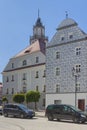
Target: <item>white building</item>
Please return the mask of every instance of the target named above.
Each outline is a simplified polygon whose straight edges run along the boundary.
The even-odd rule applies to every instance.
[[[3,95],[4,95],[8,98],[9,102],[12,102],[12,95],[15,93],[26,92],[30,90],[36,90],[40,92],[41,93],[41,97],[39,102],[38,104],[38,108],[43,109],[44,109],[45,105],[45,91],[46,87],[45,82],[45,49],[47,40],[48,40],[46,36],[45,38],[45,27],[42,25],[40,17],[38,15],[38,18],[36,22],[35,26],[33,26],[33,36],[30,37],[30,45],[16,55],[10,59],[3,72]],[[31,107],[33,107],[32,105]]]
[[[79,108],[83,110],[86,110],[87,108],[87,34],[81,30],[78,26],[78,25],[74,20],[70,18],[65,18],[60,24],[57,29],[57,31],[50,42],[47,44],[46,51],[46,107],[48,104],[57,103],[62,103],[75,105]]]

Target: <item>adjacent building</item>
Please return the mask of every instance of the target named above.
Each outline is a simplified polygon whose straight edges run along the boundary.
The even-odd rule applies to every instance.
[[[79,108],[83,110],[86,110],[87,108],[87,35],[83,30],[79,28],[77,22],[72,19],[67,17],[67,18],[62,21],[59,25],[56,32],[50,42],[47,44],[46,49],[46,106],[49,104],[56,103],[54,104],[62,103],[75,105]]]
[[[41,94],[41,96],[38,105],[37,105],[39,109],[44,109],[45,107],[45,94],[46,90],[45,77],[45,52],[46,44],[48,40],[48,39],[45,35],[45,28],[42,23],[40,18],[38,15],[38,18],[34,26],[33,27],[33,36],[30,37],[30,44],[24,49],[16,55],[10,59],[4,70],[2,74],[3,74],[3,95],[6,96],[9,102],[12,102],[12,98],[13,94],[23,92],[25,93],[30,90],[35,90],[40,92]],[[33,106],[31,105],[30,107],[32,108]]]
[[[3,86],[1,82],[0,83],[0,106],[2,103],[2,96]]]

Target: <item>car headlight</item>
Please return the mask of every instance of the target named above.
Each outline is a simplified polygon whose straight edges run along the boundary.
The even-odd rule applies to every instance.
[[[86,118],[86,116],[82,114],[81,113],[81,117]]]

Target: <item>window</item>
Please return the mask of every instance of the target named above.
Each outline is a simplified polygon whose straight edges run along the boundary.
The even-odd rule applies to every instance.
[[[26,93],[26,88],[27,87],[23,86],[23,92]]]
[[[39,57],[36,57],[36,63],[40,62],[39,61]]]
[[[56,68],[56,76],[59,76],[60,74],[60,68]]]
[[[14,68],[14,63],[12,63],[12,68]]]
[[[7,77],[6,82],[9,82],[9,77]]]
[[[59,93],[60,91],[60,85],[58,83],[56,86],[56,93]]]
[[[36,91],[40,90],[39,89],[38,85],[37,87],[36,85]]]
[[[14,94],[14,88],[12,88],[12,94]]]
[[[64,37],[61,37],[61,41],[65,40],[64,39]]]
[[[43,92],[46,92],[46,85],[44,85],[43,90]]]
[[[81,65],[76,65],[76,73],[81,72]]]
[[[72,33],[70,36],[69,34],[69,38],[72,39],[73,37]]]
[[[23,62],[23,66],[27,65],[27,61],[25,59]]]
[[[14,75],[12,75],[12,80],[10,81],[14,81]]]
[[[60,57],[60,52],[56,52],[56,59],[59,59]]]
[[[77,83],[76,86],[76,92],[80,92],[80,83]]]
[[[7,87],[6,95],[7,94],[9,94],[9,91]]]
[[[26,73],[23,73],[23,80],[26,80],[27,79],[26,75],[27,77]]]
[[[79,47],[80,48],[76,48],[76,54],[78,57],[81,53],[81,48]]]
[[[45,106],[45,98],[43,98],[43,104],[41,105]]]
[[[39,74],[38,73],[40,72],[36,71],[36,78],[39,78]]]
[[[44,70],[43,78],[44,77],[46,77],[46,70]]]

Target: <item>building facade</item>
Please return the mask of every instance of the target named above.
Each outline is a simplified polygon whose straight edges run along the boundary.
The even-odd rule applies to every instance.
[[[72,19],[70,18],[66,18],[60,23],[57,29],[57,31],[54,35],[50,42],[47,44],[46,49],[46,106],[49,104],[56,103],[54,104],[61,103],[70,104],[74,105],[83,110],[87,110],[87,34],[84,32],[79,28],[77,23]]]
[[[3,86],[1,82],[0,83],[0,106],[2,103],[2,96]]]
[[[45,107],[45,92],[46,88],[45,81],[45,53],[46,43],[48,40],[47,36],[46,38],[45,35],[45,28],[42,23],[40,18],[38,15],[38,18],[34,26],[33,27],[33,36],[30,37],[30,45],[16,55],[10,59],[4,70],[2,74],[3,76],[3,95],[6,96],[9,102],[12,102],[12,98],[13,94],[23,92],[25,93],[30,90],[35,90],[40,92],[41,96],[39,101],[37,105],[39,109],[44,109]],[[32,104],[31,103],[30,107],[33,108]]]

